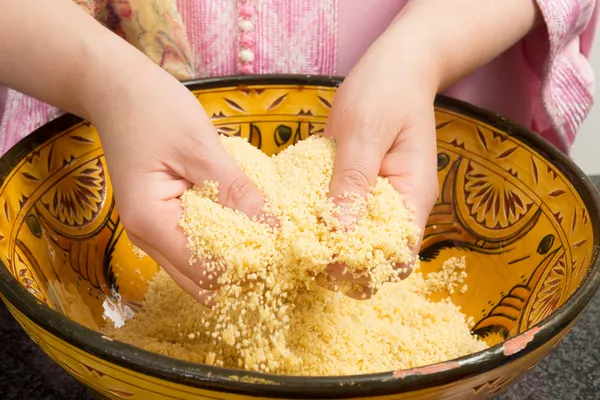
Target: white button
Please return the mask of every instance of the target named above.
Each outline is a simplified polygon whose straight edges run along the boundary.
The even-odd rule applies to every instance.
[[[252,62],[254,59],[254,54],[251,50],[247,49],[244,49],[239,52],[239,57],[241,61],[246,62]]]
[[[238,24],[239,28],[243,31],[247,31],[251,30],[253,26],[251,21],[249,20],[240,20]]]

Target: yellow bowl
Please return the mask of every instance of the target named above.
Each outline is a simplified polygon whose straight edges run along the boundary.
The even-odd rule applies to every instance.
[[[437,270],[450,255],[464,255],[469,266],[468,293],[452,295],[454,302],[476,321],[473,331],[485,338],[492,347],[479,353],[427,367],[362,376],[310,378],[262,375],[195,364],[162,356],[104,337],[99,331],[106,306],[117,312],[135,312],[140,307],[149,280],[158,269],[152,259],[136,257],[119,220],[99,138],[93,126],[71,115],[63,116],[34,132],[2,157],[0,164],[0,296],[27,333],[50,357],[101,398],[118,399],[371,398],[417,399],[472,399],[496,395],[544,358],[571,328],[598,287],[599,199],[595,189],[574,163],[536,135],[500,117],[455,100],[439,96],[436,103],[440,195],[429,220],[421,253],[425,272]],[[326,77],[264,76],[211,79],[188,84],[221,134],[241,135],[270,155],[323,129],[339,80]],[[114,300],[118,292],[122,308]]]

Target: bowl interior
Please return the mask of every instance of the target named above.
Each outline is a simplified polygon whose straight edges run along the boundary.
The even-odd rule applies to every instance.
[[[519,334],[546,318],[561,306],[582,282],[591,266],[594,252],[594,227],[584,201],[568,178],[570,167],[560,165],[500,124],[493,126],[477,120],[451,101],[443,99],[436,107],[440,195],[428,222],[421,252],[423,272],[437,271],[450,256],[466,256],[468,291],[450,294],[451,299],[476,321],[473,330],[493,345]],[[20,156],[8,161],[16,165],[2,183],[0,197],[0,259],[12,275],[38,300],[84,326],[97,330],[108,313],[114,318],[125,318],[140,308],[148,283],[159,268],[149,257],[139,256],[127,238],[117,212],[100,141],[93,126],[68,116],[42,128],[47,141],[27,149],[27,141],[21,142]],[[261,84],[193,90],[220,133],[244,137],[268,154],[277,153],[291,144],[323,131],[335,92],[335,87]]]

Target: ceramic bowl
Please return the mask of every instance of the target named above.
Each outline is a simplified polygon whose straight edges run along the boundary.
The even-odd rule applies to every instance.
[[[483,398],[497,394],[545,357],[572,327],[598,286],[599,202],[597,192],[576,165],[535,134],[493,114],[452,99],[439,97],[436,102],[439,196],[427,226],[421,254],[425,272],[437,270],[450,255],[465,256],[469,266],[468,293],[452,295],[453,301],[477,322],[472,330],[492,345],[488,350],[431,366],[362,376],[309,378],[262,375],[185,362],[160,355],[109,339],[98,332],[106,307],[116,312],[137,312],[149,281],[158,268],[149,257],[140,259],[132,249],[118,215],[100,141],[93,126],[71,115],[60,117],[22,140],[0,160],[0,296],[25,331],[50,357],[102,399],[122,399],[373,398],[416,399],[466,399]],[[273,154],[293,143],[323,131],[339,80],[321,77],[267,76],[202,80],[188,84],[221,134],[243,136],[266,153]],[[113,300],[118,292],[122,308]]]

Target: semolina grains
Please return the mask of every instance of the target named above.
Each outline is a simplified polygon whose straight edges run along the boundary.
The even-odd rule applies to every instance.
[[[436,277],[431,281],[419,272],[415,272],[402,283],[385,284],[377,295],[361,302],[317,287],[310,291],[303,289],[297,296],[285,342],[290,354],[278,354],[268,372],[287,375],[334,376],[373,373],[418,367],[447,360],[485,349],[487,345],[470,334],[469,327],[474,321],[467,321],[457,306],[448,301],[432,302],[426,296],[440,286]],[[164,271],[160,270],[151,283],[142,309],[121,328],[104,327],[105,334],[116,340],[124,341],[145,349],[185,360],[232,368],[246,368],[239,361],[239,351],[224,343],[215,345],[210,338],[211,331],[205,329],[202,321],[211,318],[212,312],[183,291]],[[195,341],[187,338],[192,332],[196,334]]]
[[[186,294],[161,270],[151,282],[142,310],[122,328],[104,328],[111,337],[171,356],[208,364],[270,373],[300,375],[341,375],[378,372],[430,364],[484,349],[486,345],[472,336],[464,316],[450,301],[434,302],[427,300],[427,294],[444,289],[463,292],[465,273],[464,260],[450,259],[439,274],[426,277],[417,272],[400,284],[398,265],[412,263],[412,249],[417,243],[419,232],[400,196],[385,178],[379,178],[365,199],[348,194],[344,210],[327,197],[335,155],[335,142],[317,136],[302,141],[273,157],[268,157],[241,138],[222,137],[223,145],[267,198],[263,213],[276,218],[278,223],[272,224],[223,207],[217,201],[218,183],[207,182],[184,193],[182,199],[183,214],[180,224],[186,235],[191,262],[202,261],[208,275],[216,278],[219,286],[211,309],[203,307]],[[334,263],[345,264],[350,273],[367,275],[371,289],[380,293],[370,299],[358,301],[342,295],[355,286],[325,278],[327,267]],[[359,218],[351,227],[341,226],[337,214],[349,211]],[[326,290],[319,286],[327,286],[335,291]]]

